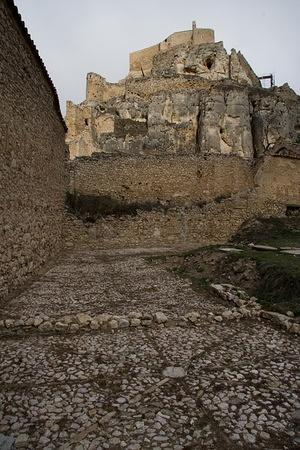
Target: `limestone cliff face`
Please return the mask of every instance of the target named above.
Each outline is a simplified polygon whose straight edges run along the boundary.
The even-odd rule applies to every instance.
[[[208,155],[212,154],[237,155],[248,160],[271,151],[274,146],[285,143],[287,147],[294,145],[299,141],[300,125],[300,99],[287,85],[280,88],[262,89],[259,80],[241,53],[234,50],[228,55],[221,42],[198,43],[188,41],[182,44],[160,47],[160,51],[151,52],[151,65],[147,59],[147,74],[143,73],[143,67],[145,56],[142,51],[134,61],[134,69],[125,80],[119,83],[106,83],[104,78],[96,74],[87,74],[87,100],[79,105],[68,102],[66,120],[68,128],[68,140],[71,157],[89,155],[95,152],[137,154],[145,155],[158,154],[197,154]],[[139,60],[141,65],[140,74],[138,70]]]

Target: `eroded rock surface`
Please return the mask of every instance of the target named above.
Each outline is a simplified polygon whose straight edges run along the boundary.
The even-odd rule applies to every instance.
[[[258,78],[242,54],[233,50],[228,54],[221,42],[210,42],[213,35],[209,34],[209,39],[197,41],[186,35],[183,40],[177,39],[158,48],[148,48],[134,56],[133,68],[127,78],[119,83],[108,83],[99,75],[92,73],[87,75],[87,99],[78,106],[68,101],[67,106],[68,141],[72,159],[76,156],[88,156],[95,152],[100,152],[116,154],[122,153],[134,155],[163,154],[195,154],[208,155],[212,154],[237,155],[250,160],[264,154],[280,142],[290,145],[299,143],[300,117],[300,106],[299,97],[286,85],[279,88],[262,89]]]

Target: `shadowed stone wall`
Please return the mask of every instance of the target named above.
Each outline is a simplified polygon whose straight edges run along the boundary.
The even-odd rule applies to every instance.
[[[300,207],[300,159],[294,158],[288,158],[277,156],[267,156],[262,165],[260,165],[255,177],[255,183],[258,187],[259,192],[267,198],[282,202],[283,204],[290,205],[296,205]]]
[[[141,157],[127,156],[111,157],[79,158],[71,162],[71,174],[70,178],[71,192],[90,195],[107,196],[123,201],[131,202],[160,201],[180,205],[187,205],[205,201],[208,202],[219,196],[225,197],[237,192],[249,189],[253,186],[253,178],[251,164],[242,158],[236,157],[210,157],[206,159],[195,156],[165,156]]]
[[[41,266],[60,249],[61,243],[64,201],[65,191],[67,182],[66,167],[67,150],[64,142],[65,136],[65,126],[61,116],[56,91],[32,41],[12,1],[0,0],[0,185],[0,298],[4,297],[36,273]]]
[[[286,208],[278,203],[262,199],[254,193],[250,196],[242,198],[238,196],[218,202],[212,202],[202,207],[193,206],[189,207],[179,207],[171,208],[165,211],[154,210],[149,212],[139,211],[135,216],[125,215],[121,217],[107,216],[100,219],[93,223],[85,223],[73,215],[69,215],[66,225],[66,246],[80,245],[102,248],[115,248],[169,246],[208,245],[227,242],[245,221],[256,216],[263,217],[283,216]]]
[[[197,45],[207,43],[214,43],[214,31],[210,29],[203,29],[195,28],[197,29],[183,31],[174,33],[158,44],[152,46],[141,50],[130,53],[129,62],[130,67],[129,72],[130,76],[135,77],[142,77],[150,73],[153,65],[153,61],[154,57],[176,46],[184,44]]]
[[[269,155],[254,164],[239,157],[212,157],[180,156],[156,157],[117,157],[79,158],[71,163],[71,182],[70,191],[79,195],[96,197],[100,204],[110,198],[112,202],[118,201],[115,213],[100,213],[95,219],[95,223],[88,223],[69,214],[67,222],[66,235],[67,245],[76,243],[104,247],[191,245],[202,245],[225,242],[237,231],[244,221],[254,217],[273,217],[285,215],[287,205],[300,205],[299,177],[300,169],[300,159],[295,158]],[[125,207],[120,215],[120,205]],[[136,208],[131,207],[136,204]]]

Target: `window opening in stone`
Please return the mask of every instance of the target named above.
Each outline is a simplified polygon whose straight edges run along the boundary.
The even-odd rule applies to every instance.
[[[276,152],[277,155],[286,156],[288,156],[289,152],[287,148],[285,147],[280,147]]]
[[[206,67],[210,70],[211,70],[214,62],[214,59],[212,57],[208,57],[205,62]]]
[[[295,205],[295,204],[293,205],[287,205],[286,210],[286,216],[300,216],[300,205]]]
[[[85,125],[88,126],[89,125],[88,120],[89,119],[85,119]]]

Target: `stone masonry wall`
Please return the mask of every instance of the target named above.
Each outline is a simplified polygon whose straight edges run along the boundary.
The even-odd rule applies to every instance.
[[[82,194],[113,197],[123,203],[152,201],[158,203],[152,211],[138,211],[136,215],[131,214],[103,216],[94,223],[86,223],[69,214],[66,226],[66,245],[79,244],[97,246],[105,248],[117,247],[193,245],[203,245],[226,242],[237,231],[244,221],[254,217],[273,217],[285,215],[287,205],[300,205],[299,159],[279,156],[268,156],[253,165],[240,157],[183,157],[176,156],[163,158],[119,157],[77,159],[71,163],[71,191]]]
[[[12,1],[2,0],[0,4],[0,174],[0,299],[4,298],[36,273],[47,260],[58,252],[62,242],[62,228],[65,188],[67,183],[66,168],[67,149],[64,142],[65,134],[65,127],[60,113],[57,94],[34,45],[30,38]]]
[[[71,162],[70,188],[72,192],[101,196],[108,196],[126,202],[143,202],[148,201],[155,202],[159,201],[179,205],[186,205],[210,201],[217,197],[226,197],[237,192],[246,190],[253,187],[253,176],[250,162],[238,157],[210,157],[206,159],[195,156],[167,156],[139,157],[125,156],[121,157],[109,156],[111,157],[79,158]]]
[[[233,49],[229,54],[221,42],[214,43],[213,30],[194,29],[174,34],[159,44],[130,54],[130,74],[118,83],[109,83],[100,75],[93,73],[87,74],[87,97],[79,106],[68,101],[66,119],[68,126],[67,142],[69,146],[71,159],[80,156],[90,156],[95,153],[137,155],[225,155],[238,156],[253,161],[266,154],[280,143],[290,145],[299,144],[300,114],[300,97],[287,85],[265,89],[261,87],[260,81],[241,52]]]
[[[174,33],[158,44],[130,53],[129,62],[129,73],[131,77],[143,77],[151,72],[153,64],[153,58],[157,55],[179,45],[186,44],[196,45],[214,42],[214,31],[210,29],[195,29],[193,30],[188,30]]]
[[[66,225],[66,245],[69,247],[74,245],[89,246],[101,248],[146,247],[165,246],[163,247],[209,245],[227,242],[245,221],[256,216],[267,217],[284,215],[285,209],[282,205],[262,199],[254,193],[249,197],[235,197],[219,202],[213,202],[202,207],[195,206],[187,208],[179,207],[163,211],[140,212],[135,216],[116,217],[112,216],[104,217],[93,224],[85,223],[73,216],[69,215]]]
[[[287,205],[295,205],[300,206],[300,159],[292,158],[288,158],[277,156],[269,156],[264,159],[264,162],[260,164],[255,177],[255,183],[261,195],[273,200],[282,202]]]
[[[86,99],[89,101],[93,101],[95,100],[100,101],[104,101],[104,102],[116,97],[119,97],[125,94],[125,85],[118,83],[110,83],[106,82],[105,78],[104,78],[99,75],[95,73],[87,73],[86,90]]]

